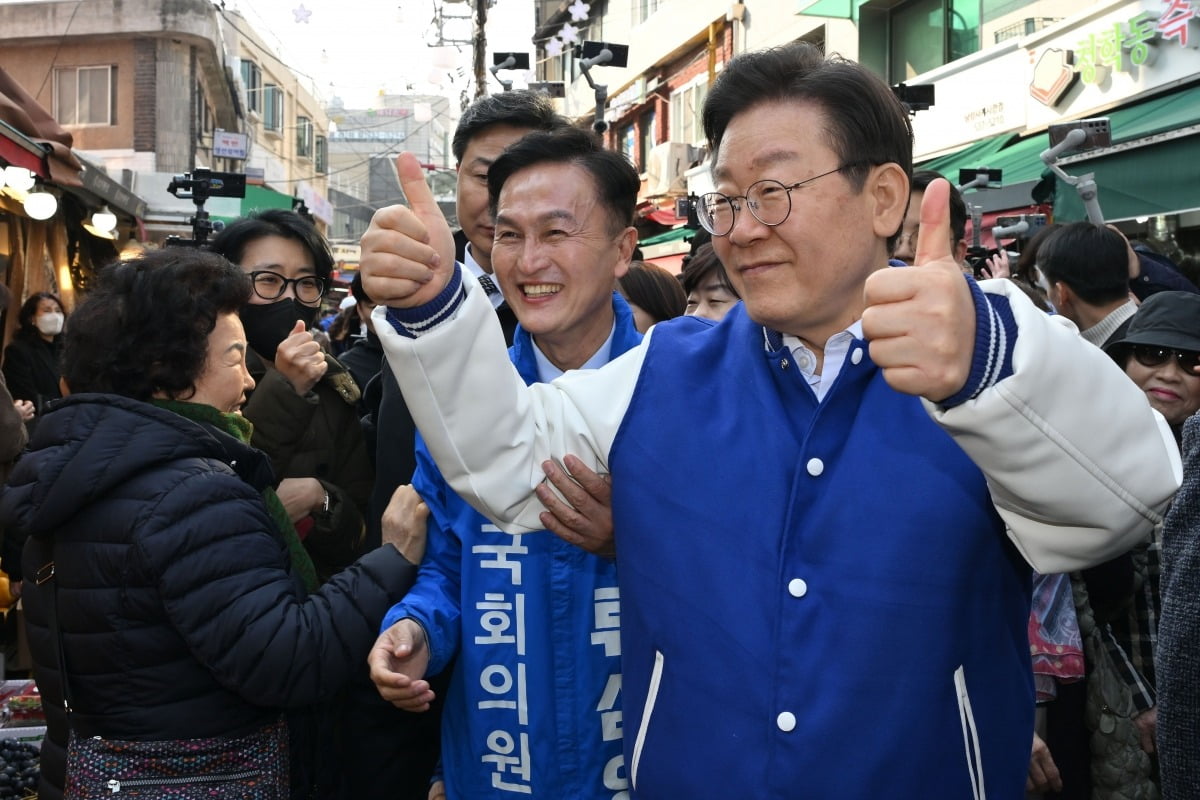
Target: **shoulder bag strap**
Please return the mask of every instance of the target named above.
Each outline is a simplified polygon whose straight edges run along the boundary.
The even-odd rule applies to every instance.
[[[39,586],[50,584],[46,593],[47,603],[49,614],[49,622],[56,649],[64,707],[69,727],[73,711],[63,639],[59,624],[57,604],[57,582],[55,578],[55,562],[51,560],[38,569],[35,578],[35,583]]]

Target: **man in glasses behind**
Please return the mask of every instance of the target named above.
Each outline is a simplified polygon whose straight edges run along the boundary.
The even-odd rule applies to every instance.
[[[211,248],[242,268],[251,278],[253,292],[240,314],[251,350],[246,361],[257,385],[242,413],[254,424],[253,445],[270,455],[279,483],[278,494],[303,540],[322,582],[360,556],[364,540],[364,512],[374,476],[357,416],[358,389],[347,369],[321,349],[310,332],[329,283],[333,260],[325,240],[308,221],[292,211],[269,209],[235,220],[213,239]]]

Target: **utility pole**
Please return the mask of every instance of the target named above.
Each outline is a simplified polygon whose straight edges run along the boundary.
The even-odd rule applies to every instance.
[[[485,93],[487,68],[486,60],[487,56],[486,30],[487,14],[489,0],[475,0],[475,26],[473,45],[473,61],[476,99],[483,97]]]

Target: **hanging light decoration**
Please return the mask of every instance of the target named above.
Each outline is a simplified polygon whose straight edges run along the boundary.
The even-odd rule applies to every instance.
[[[33,189],[36,179],[34,174],[29,170],[19,166],[11,165],[4,168],[4,172],[5,182],[15,190],[22,192],[27,192]]]
[[[45,220],[51,218],[58,211],[58,200],[55,195],[47,191],[42,186],[28,193],[23,203],[24,209],[30,218],[37,220]]]
[[[105,203],[101,209],[93,213],[91,217],[91,223],[94,227],[103,232],[108,233],[114,230],[117,225],[117,217]]]

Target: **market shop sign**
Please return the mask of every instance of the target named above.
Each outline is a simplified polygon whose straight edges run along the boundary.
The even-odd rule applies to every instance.
[[[1102,29],[1090,31],[1069,50],[1046,49],[1038,56],[1030,91],[1031,96],[1040,103],[1052,108],[1061,101],[1074,81],[1066,77],[1068,71],[1076,73],[1085,84],[1101,85],[1107,82],[1113,72],[1131,73],[1135,68],[1153,67],[1160,46],[1173,41],[1180,48],[1196,48],[1200,43],[1200,35],[1192,28],[1200,26],[1200,13],[1189,0],[1163,0],[1161,11],[1145,10],[1123,21],[1112,22]]]

